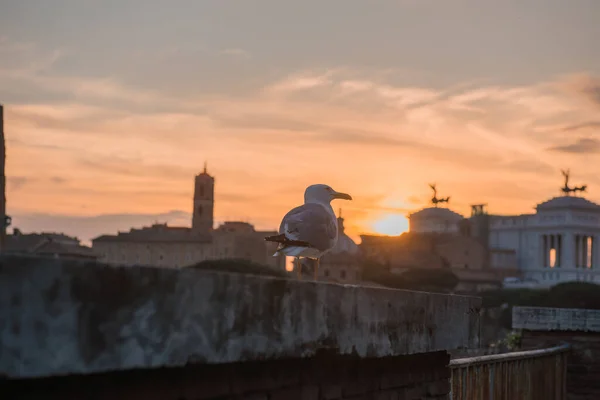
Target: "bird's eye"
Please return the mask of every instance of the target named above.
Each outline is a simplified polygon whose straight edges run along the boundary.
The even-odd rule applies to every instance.
[[[327,187],[327,189],[330,193],[331,192],[334,190],[330,187]]]

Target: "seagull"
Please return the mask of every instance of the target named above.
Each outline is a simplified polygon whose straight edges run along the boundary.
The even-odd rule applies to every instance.
[[[353,200],[349,194],[334,191],[330,186],[323,184],[313,184],[306,189],[304,195],[304,204],[294,208],[285,215],[281,222],[278,235],[266,237],[266,241],[279,243],[278,249],[272,256],[282,255],[296,257],[299,279],[301,269],[300,258],[306,258],[316,260],[313,279],[317,280],[320,258],[334,247],[338,238],[338,222],[330,202],[335,199]]]

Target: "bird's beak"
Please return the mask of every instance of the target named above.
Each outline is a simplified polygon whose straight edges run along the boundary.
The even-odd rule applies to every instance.
[[[336,191],[333,195],[334,200],[335,199],[352,200],[352,198],[349,194],[337,192]]]

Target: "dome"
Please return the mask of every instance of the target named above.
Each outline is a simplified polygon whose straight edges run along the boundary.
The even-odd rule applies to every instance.
[[[430,207],[418,211],[409,215],[409,231],[417,233],[455,233],[460,231],[459,223],[464,220],[463,216],[446,208]]]
[[[448,221],[460,221],[465,218],[460,214],[446,208],[432,207],[428,207],[415,212],[409,215],[409,219],[417,219],[421,220],[426,219],[440,219]]]
[[[562,196],[560,197],[555,197],[549,200],[544,202],[537,205],[536,209],[539,213],[539,211],[547,211],[561,209],[577,209],[584,210],[600,212],[600,205],[592,202],[582,197],[568,196]]]
[[[353,254],[357,254],[359,250],[358,246],[351,238],[344,234],[343,234],[338,237],[338,240],[331,252],[335,254],[346,253]]]
[[[359,247],[350,237],[345,234],[344,220],[341,216],[341,211],[340,215],[337,220],[338,222],[338,239],[336,244],[330,252],[333,254],[341,254],[345,253],[352,254],[357,254],[359,251]]]

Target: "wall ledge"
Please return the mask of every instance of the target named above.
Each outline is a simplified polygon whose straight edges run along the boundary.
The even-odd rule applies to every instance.
[[[188,269],[181,270],[146,267],[116,267],[90,262],[7,255],[0,257],[0,375],[10,378],[26,378],[73,374],[84,374],[141,368],[176,367],[192,364],[216,364],[271,359],[312,357],[318,350],[360,357],[383,357],[479,346],[479,314],[473,311],[481,306],[481,298],[293,280]]]

